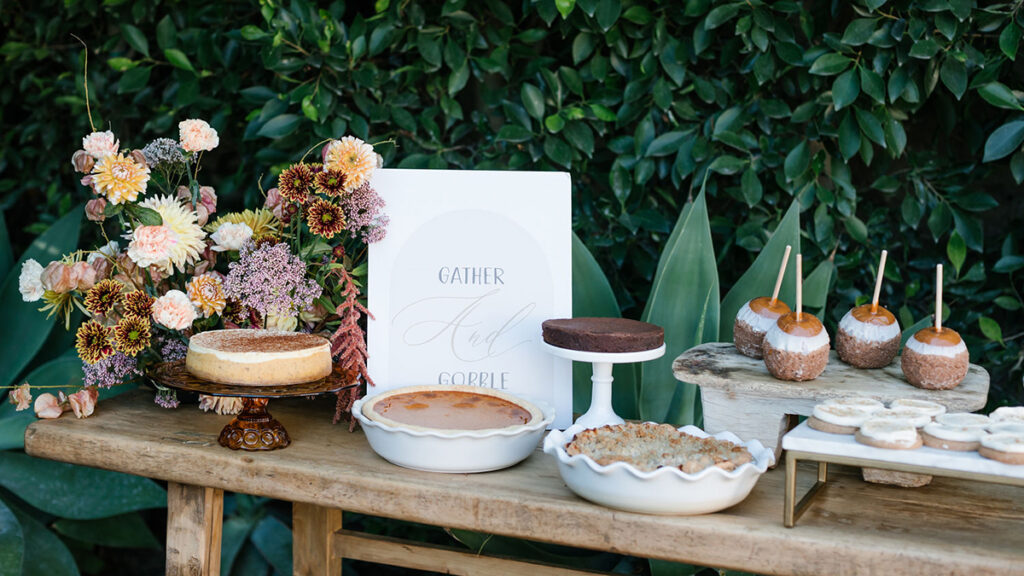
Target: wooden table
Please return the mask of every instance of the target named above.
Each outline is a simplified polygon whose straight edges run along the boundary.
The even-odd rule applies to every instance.
[[[849,469],[833,471],[827,488],[794,529],[783,528],[784,472],[781,467],[764,475],[746,501],[721,513],[694,517],[661,517],[615,511],[580,500],[561,481],[553,459],[538,451],[520,465],[503,471],[471,475],[448,475],[411,471],[394,466],[374,455],[362,434],[329,424],[334,402],[301,400],[275,401],[272,412],[288,427],[294,442],[286,449],[264,453],[235,452],[219,446],[216,438],[227,418],[198,412],[191,406],[169,411],[155,406],[147,394],[133,392],[100,404],[95,415],[82,421],[70,417],[33,423],[26,432],[26,452],[35,456],[114,470],[169,481],[167,574],[218,574],[222,493],[226,490],[293,501],[295,575],[338,575],[341,556],[457,574],[584,574],[525,562],[495,564],[493,559],[454,549],[412,546],[386,538],[342,530],[342,510],[600,550],[766,574],[913,575],[967,574],[971,576],[1024,574],[1024,492],[1021,488],[941,478],[924,489],[912,490],[865,484]],[[800,489],[804,491],[814,483],[813,473],[803,473]]]

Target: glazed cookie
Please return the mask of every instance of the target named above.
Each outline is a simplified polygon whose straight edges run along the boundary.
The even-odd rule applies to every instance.
[[[891,408],[874,413],[872,419],[911,423],[917,428],[921,428],[933,420],[930,411],[910,408]]]
[[[871,410],[853,406],[833,405],[823,403],[814,407],[812,415],[808,419],[808,426],[816,430],[832,434],[842,434],[849,435],[854,434],[863,422],[872,417]]]
[[[1024,465],[1024,434],[1004,433],[995,434],[989,435],[981,439],[981,447],[977,450],[982,456],[994,460],[1008,464],[1015,465]]]
[[[945,414],[937,417],[936,421],[926,424],[921,433],[924,445],[934,448],[953,451],[975,451],[981,446],[980,441],[986,435],[987,417],[975,414]]]
[[[1024,423],[1024,406],[1008,406],[997,408],[990,416],[991,421],[995,423],[1004,422],[1013,422]]]
[[[1011,433],[1024,435],[1024,422],[997,422],[988,424],[988,431],[992,433]]]
[[[863,409],[874,413],[885,409],[885,405],[881,402],[872,398],[861,396],[854,396],[850,397],[832,398],[822,402],[823,405],[850,407]]]
[[[873,417],[863,423],[855,436],[856,441],[873,447],[891,449],[915,449],[922,446],[922,440],[913,421],[891,418],[879,418]]]
[[[945,406],[934,402],[914,399],[905,398],[895,400],[890,403],[890,408],[895,409],[910,409],[926,413],[933,418],[946,413],[947,410]]]

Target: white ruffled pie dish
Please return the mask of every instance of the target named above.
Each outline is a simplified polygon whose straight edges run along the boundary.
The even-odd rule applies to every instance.
[[[544,440],[544,452],[555,456],[563,480],[574,493],[590,501],[609,507],[632,512],[665,515],[695,515],[715,512],[733,506],[746,498],[759,478],[774,461],[774,454],[757,440],[743,442],[729,431],[713,435],[715,439],[724,440],[746,447],[754,459],[729,472],[713,465],[695,474],[685,473],[674,467],[662,467],[647,473],[626,462],[615,462],[607,466],[599,464],[585,454],[570,456],[565,448],[584,427],[574,426],[564,431],[552,430]],[[682,432],[703,438],[711,435],[694,426],[686,426],[678,429]]]
[[[362,426],[371,448],[381,457],[398,466],[424,471],[448,473],[472,473],[492,471],[513,466],[528,457],[536,448],[546,428],[553,422],[555,415],[554,409],[545,403],[534,400],[528,401],[542,413],[542,417],[523,425],[481,430],[448,431],[439,429],[435,430],[412,426],[390,425],[370,419],[363,412],[363,405],[376,397],[367,397],[354,402],[352,413]]]

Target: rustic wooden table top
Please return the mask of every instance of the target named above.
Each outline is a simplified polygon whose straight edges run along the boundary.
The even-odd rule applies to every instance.
[[[538,450],[523,463],[503,471],[470,475],[448,475],[405,470],[380,459],[369,447],[363,434],[330,424],[333,399],[272,401],[268,408],[288,429],[294,442],[286,449],[265,453],[235,452],[217,445],[217,435],[229,418],[198,412],[193,405],[167,411],[154,405],[149,394],[139,391],[100,403],[94,416],[80,421],[68,416],[32,424],[26,432],[26,452],[35,456],[82,464],[186,484],[199,485],[401,519],[602,550],[768,574],[1002,575],[1024,573],[1024,492],[1021,488],[938,478],[928,487],[913,490],[865,484],[854,469],[841,470],[795,529],[783,528],[784,472],[781,467],[764,475],[746,501],[721,513],[694,517],[658,517],[615,511],[580,500],[561,481],[554,460]],[[801,475],[801,492],[816,478],[809,468]]]

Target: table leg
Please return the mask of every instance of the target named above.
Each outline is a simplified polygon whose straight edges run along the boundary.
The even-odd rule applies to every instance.
[[[221,535],[223,508],[223,490],[169,482],[167,490],[168,498],[168,511],[166,565],[166,575],[171,576],[220,576]]]
[[[340,576],[342,559],[333,553],[334,533],[342,529],[342,510],[297,502],[293,506],[293,576]]]
[[[826,486],[828,478],[828,462],[818,461],[818,470],[816,482],[800,500],[796,503],[797,458],[793,457],[792,453],[786,453],[786,472],[784,506],[784,526],[788,528],[794,527],[796,522],[810,506],[817,494]]]

